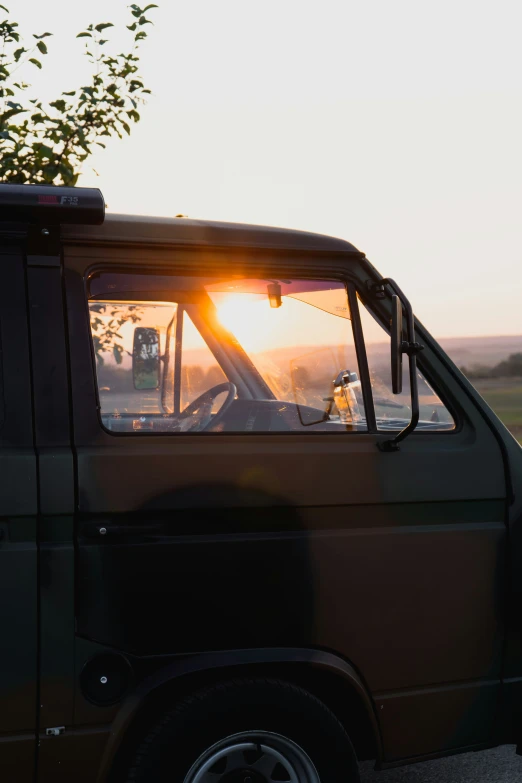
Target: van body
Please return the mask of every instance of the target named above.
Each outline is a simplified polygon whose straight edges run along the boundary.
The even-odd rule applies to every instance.
[[[320,703],[338,723],[358,759],[375,759],[379,769],[519,740],[522,672],[522,452],[519,445],[423,326],[415,322],[416,367],[405,327],[399,327],[405,369],[392,381],[394,291],[358,249],[342,240],[298,231],[180,219],[103,215],[102,194],[84,189],[0,186],[1,234],[0,581],[4,598],[0,605],[0,779],[59,783],[154,779],[143,743],[157,725],[176,727],[175,705],[193,705],[192,694],[222,693],[219,710],[205,712],[217,744],[189,751],[170,781],[357,780],[356,767],[342,768],[351,751],[339,752],[339,772],[323,771],[315,751],[292,734],[290,702],[309,700],[313,724]],[[225,746],[217,718],[260,682],[279,722],[288,708],[288,729],[254,717],[239,740]],[[396,438],[412,422],[412,383],[417,384],[418,422],[405,438]],[[266,761],[248,758],[249,731],[267,732],[251,741]]]

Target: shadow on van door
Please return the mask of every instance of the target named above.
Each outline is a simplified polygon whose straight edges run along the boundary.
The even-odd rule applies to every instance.
[[[93,640],[141,655],[166,654],[249,647],[309,646],[313,644],[315,600],[308,534],[298,510],[285,503],[284,499],[261,490],[229,485],[205,483],[186,487],[152,498],[133,514],[112,515],[105,535],[101,536],[92,516],[79,524],[79,633]]]

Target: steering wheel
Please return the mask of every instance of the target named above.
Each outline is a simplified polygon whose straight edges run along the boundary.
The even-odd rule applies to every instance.
[[[237,394],[237,387],[232,382],[224,382],[213,387],[203,393],[190,403],[186,407],[177,418],[180,421],[181,427],[185,432],[182,421],[193,416],[194,426],[188,428],[186,431],[193,431],[196,429],[200,432],[206,431],[211,423],[213,428],[218,423],[219,423],[232,404]],[[215,399],[224,392],[227,392],[227,397],[218,412],[212,417],[211,412]]]

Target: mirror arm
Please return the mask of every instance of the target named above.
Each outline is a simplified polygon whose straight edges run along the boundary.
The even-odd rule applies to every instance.
[[[400,442],[406,438],[418,425],[420,414],[416,356],[424,348],[415,339],[415,324],[413,311],[410,303],[395,281],[389,278],[384,278],[376,285],[383,290],[385,285],[389,286],[399,298],[406,311],[407,334],[408,340],[401,343],[401,351],[409,356],[409,372],[411,399],[411,419],[408,425],[392,439],[377,444],[380,450],[386,452],[398,451]]]

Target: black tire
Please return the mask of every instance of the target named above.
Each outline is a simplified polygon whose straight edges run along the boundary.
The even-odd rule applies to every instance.
[[[357,758],[347,734],[333,713],[318,699],[300,687],[281,681],[269,679],[231,681],[218,684],[191,695],[166,714],[149,732],[137,750],[126,777],[126,783],[184,783],[188,773],[201,755],[217,743],[232,735],[248,732],[268,732],[286,738],[303,750],[315,767],[320,783],[359,783]],[[220,783],[221,777],[216,777],[216,783]]]

